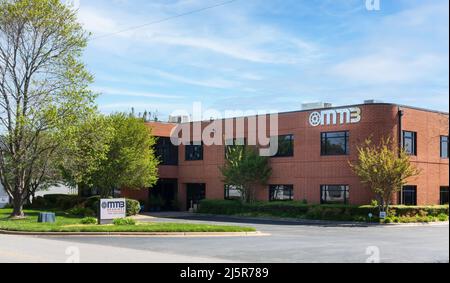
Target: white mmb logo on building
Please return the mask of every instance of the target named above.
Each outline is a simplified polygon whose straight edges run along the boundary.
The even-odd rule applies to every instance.
[[[328,125],[337,125],[338,123],[342,125],[345,124],[353,124],[361,122],[361,109],[358,107],[354,107],[352,108],[334,109],[312,112],[309,119],[310,125],[314,127]]]

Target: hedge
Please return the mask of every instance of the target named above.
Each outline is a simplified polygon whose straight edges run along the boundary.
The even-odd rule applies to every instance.
[[[302,202],[260,202],[249,204],[244,204],[238,201],[205,200],[200,203],[198,213],[210,214],[229,215],[269,216],[274,217],[299,218],[307,219],[328,220],[353,221],[369,221],[368,216],[370,213],[375,217],[371,220],[378,221],[377,217],[379,213],[378,207],[370,206],[329,205],[309,205]],[[437,217],[443,214],[449,214],[449,206],[432,206],[418,207],[392,206],[390,214],[399,217],[428,216]]]
[[[35,209],[47,209],[67,211],[67,212],[76,216],[88,217],[89,216],[94,216],[97,214],[99,202],[101,198],[100,196],[94,196],[87,198],[80,197],[76,195],[66,195],[55,194],[51,195],[46,195],[43,197],[37,197],[34,202],[30,206],[30,208]],[[126,199],[126,212],[127,216],[132,216],[136,215],[140,212],[141,208],[139,201],[130,199]]]

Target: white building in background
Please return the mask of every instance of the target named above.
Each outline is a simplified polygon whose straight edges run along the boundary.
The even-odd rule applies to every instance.
[[[0,185],[0,208],[4,208],[8,203],[9,205],[9,197],[1,184]]]
[[[70,195],[74,195],[78,194],[78,190],[62,185],[58,186],[56,186],[52,187],[47,190],[43,191],[40,191],[36,192],[36,197],[40,196],[57,194]]]

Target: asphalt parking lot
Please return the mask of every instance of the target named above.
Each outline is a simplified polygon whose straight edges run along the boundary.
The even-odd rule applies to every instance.
[[[79,249],[78,254],[80,262],[242,262],[299,263],[306,262],[329,263],[340,262],[344,263],[387,262],[420,262],[434,263],[449,262],[449,224],[435,226],[429,225],[413,227],[348,225],[310,225],[294,222],[262,221],[184,215],[172,216],[156,215],[156,218],[146,221],[183,222],[194,222],[251,226],[271,236],[259,237],[223,237],[201,238],[158,238],[108,237],[72,237],[40,238],[0,236],[0,243],[4,243],[4,247],[0,246],[0,262],[8,261],[8,257],[12,260],[29,262],[35,259],[46,262],[65,262],[70,254],[66,247]],[[10,248],[5,252],[5,247]]]

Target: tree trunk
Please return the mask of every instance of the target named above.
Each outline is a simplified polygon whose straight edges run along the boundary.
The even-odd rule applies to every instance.
[[[20,195],[16,194],[15,195],[12,202],[13,204],[13,211],[10,217],[13,218],[24,218],[23,205],[22,197]]]

